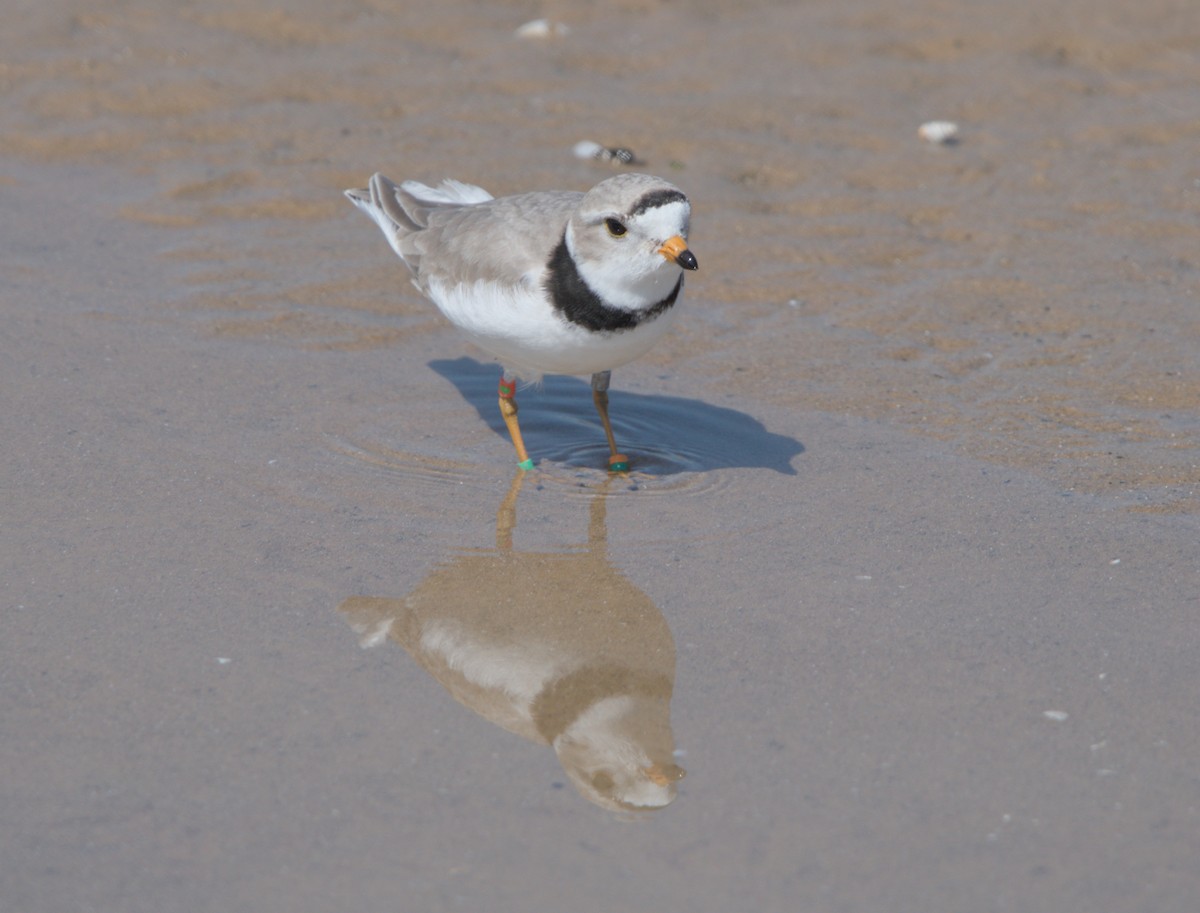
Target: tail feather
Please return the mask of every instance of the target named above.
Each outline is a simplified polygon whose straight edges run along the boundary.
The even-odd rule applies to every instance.
[[[422,227],[428,226],[430,215],[439,209],[456,209],[494,199],[488,192],[476,186],[448,179],[443,181],[436,187],[430,187],[417,181],[407,180],[394,190],[395,196],[407,217]]]
[[[373,219],[383,232],[391,247],[415,273],[417,266],[417,255],[411,244],[404,245],[403,240],[408,234],[427,228],[430,213],[438,209],[472,205],[494,199],[488,192],[479,187],[450,179],[444,180],[436,187],[430,187],[419,182],[410,180],[398,185],[379,172],[371,177],[367,188],[345,190],[348,199]]]
[[[451,179],[445,179],[436,187],[430,187],[419,182],[411,180],[401,183],[401,190],[414,199],[431,207],[472,205],[493,199],[492,195],[480,187]]]
[[[424,222],[419,222],[408,214],[397,197],[398,186],[385,176],[377,173],[370,178],[367,189],[346,189],[345,194],[352,203],[372,218],[384,234],[393,250],[404,260],[406,256],[401,243],[405,235],[424,227]]]

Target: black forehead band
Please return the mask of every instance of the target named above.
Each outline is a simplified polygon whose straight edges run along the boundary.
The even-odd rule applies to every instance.
[[[642,196],[629,214],[630,218],[636,216],[650,209],[660,207],[673,202],[687,202],[686,196],[680,191],[676,189],[662,189],[649,192]]]

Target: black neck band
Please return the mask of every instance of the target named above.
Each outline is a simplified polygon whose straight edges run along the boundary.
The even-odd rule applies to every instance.
[[[589,287],[581,275],[568,249],[565,232],[549,260],[546,287],[556,311],[569,321],[592,331],[610,332],[630,329],[655,318],[674,304],[682,287],[683,279],[682,273],[675,286],[667,296],[647,309],[631,312],[610,307]]]

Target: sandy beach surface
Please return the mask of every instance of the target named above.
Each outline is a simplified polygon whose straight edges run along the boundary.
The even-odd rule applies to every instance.
[[[1200,888],[1200,17],[1184,0],[723,2],[509,2],[12,0],[0,44],[0,244],[3,521],[0,525],[0,913],[659,910],[1192,913]],[[501,193],[591,187],[614,167],[571,154],[580,139],[628,149],[691,196],[696,257],[675,332],[649,356],[614,373],[611,412],[634,472],[609,479],[586,379],[555,377],[518,395],[536,472],[520,476],[495,405],[496,368],[417,295],[380,233],[341,196],[378,169],[396,179],[456,177]],[[958,123],[956,143],[929,143],[917,127],[935,119]],[[546,35],[515,34],[543,16]]]

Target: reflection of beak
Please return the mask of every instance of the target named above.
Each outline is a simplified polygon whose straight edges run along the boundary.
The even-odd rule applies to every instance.
[[[643,770],[649,780],[657,786],[664,787],[672,782],[680,780],[686,775],[684,769],[674,764],[663,765],[656,762]]]
[[[685,269],[692,270],[698,269],[698,264],[695,256],[687,247],[687,243],[681,236],[677,235],[667,240],[657,251],[668,260],[674,262]]]

